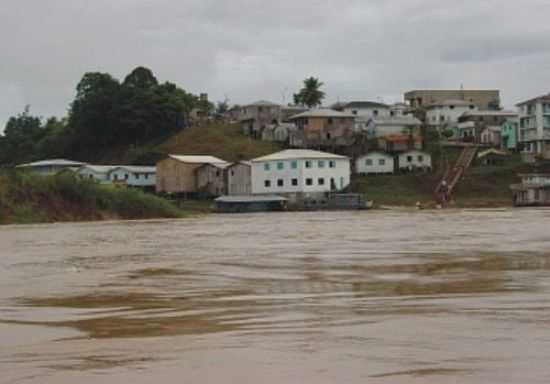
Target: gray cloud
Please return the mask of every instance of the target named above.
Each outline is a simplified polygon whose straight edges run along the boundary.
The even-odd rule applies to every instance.
[[[0,124],[30,103],[32,112],[46,116],[65,114],[78,81],[85,71],[106,71],[121,79],[138,64],[152,68],[159,79],[172,81],[192,92],[208,92],[212,100],[221,100],[226,96],[234,103],[243,103],[261,98],[276,101],[289,100],[303,78],[310,75],[318,76],[326,83],[327,101],[363,98],[396,101],[401,99],[404,91],[414,88],[458,87],[461,83],[470,88],[501,88],[504,103],[510,106],[519,100],[550,91],[550,74],[546,69],[550,56],[550,25],[547,21],[550,5],[547,0],[526,0],[520,3],[509,0],[464,0],[460,2],[433,0],[281,0],[274,2],[255,0],[234,0],[230,2],[215,0],[47,0],[4,0],[0,12],[0,45],[3,49],[0,64]]]

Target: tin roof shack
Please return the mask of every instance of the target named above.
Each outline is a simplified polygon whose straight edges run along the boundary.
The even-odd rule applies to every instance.
[[[503,166],[512,159],[510,153],[492,148],[483,151],[478,153],[477,157],[479,165],[488,166]]]
[[[227,182],[226,193],[233,196],[238,195],[244,196],[252,194],[251,181],[251,163],[247,161],[242,161],[240,162],[231,164],[228,168],[227,166],[226,174]]]
[[[212,156],[194,155],[169,155],[167,158],[157,163],[156,193],[169,193],[182,194],[197,193],[197,188],[196,175],[195,170],[205,164],[227,164],[224,160]]]
[[[29,170],[34,173],[43,176],[54,175],[64,170],[68,169],[72,170],[76,170],[86,164],[81,162],[63,159],[50,159],[19,165],[15,168]]]
[[[353,143],[353,137],[355,121],[355,115],[336,111],[329,109],[313,109],[308,111],[294,116],[289,119],[296,124],[296,131],[290,134],[290,146],[305,148],[324,146],[347,146]]]
[[[397,152],[410,150],[415,149],[419,150],[422,149],[423,140],[421,136],[419,135],[397,134],[392,135],[388,135],[378,138],[378,148],[386,152]]]
[[[532,173],[530,174],[519,174],[522,180],[520,184],[515,184],[510,186],[513,194],[513,202],[515,207],[540,206],[550,206],[550,173]]]
[[[225,171],[229,164],[230,163],[207,163],[195,169],[197,185],[197,191],[201,197],[208,198],[220,196],[226,194],[226,176]]]

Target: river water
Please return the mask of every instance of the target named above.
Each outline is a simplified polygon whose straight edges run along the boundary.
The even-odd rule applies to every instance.
[[[175,221],[66,224],[0,227],[0,383],[281,383],[550,383],[550,210],[406,211],[281,213],[241,215],[219,215]]]

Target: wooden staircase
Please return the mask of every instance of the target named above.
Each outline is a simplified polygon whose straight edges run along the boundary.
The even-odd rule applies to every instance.
[[[462,178],[467,169],[470,167],[477,153],[478,148],[475,144],[464,148],[453,167],[448,167],[443,177],[435,189],[435,199],[439,204],[444,205],[449,201],[458,183]],[[445,191],[445,183],[447,187]]]

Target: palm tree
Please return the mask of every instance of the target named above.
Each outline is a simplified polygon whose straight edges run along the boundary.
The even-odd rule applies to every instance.
[[[313,77],[309,77],[304,80],[303,84],[303,88],[296,94],[294,94],[294,102],[297,104],[304,105],[310,108],[316,107],[320,105],[322,101],[325,96],[324,92],[319,89],[325,84],[318,79]]]

